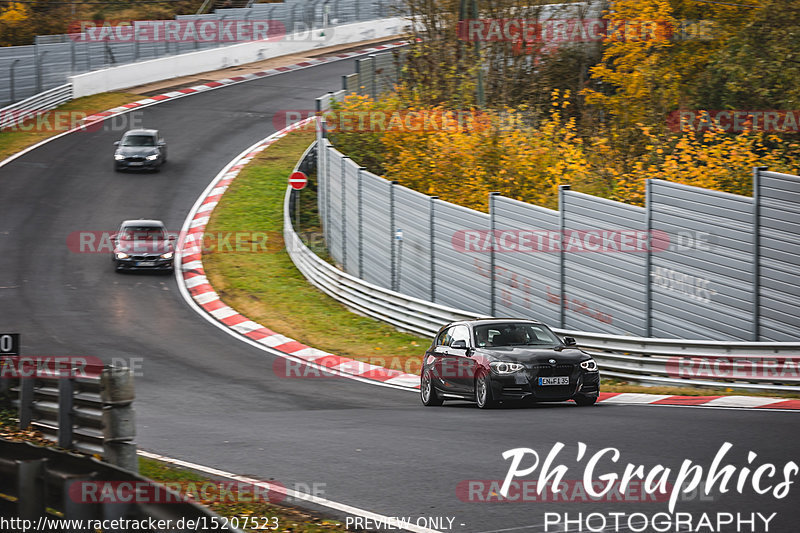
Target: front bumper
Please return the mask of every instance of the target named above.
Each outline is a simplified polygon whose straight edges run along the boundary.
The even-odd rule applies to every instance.
[[[600,382],[599,371],[589,372],[578,367],[568,372],[561,373],[569,378],[569,385],[539,385],[539,377],[552,377],[549,375],[543,376],[535,370],[527,369],[523,371],[507,375],[492,375],[491,379],[493,398],[497,400],[565,401],[573,398],[577,395],[594,396],[599,394]],[[559,374],[555,372],[545,372],[545,374]]]
[[[116,168],[120,170],[151,170],[158,167],[161,163],[160,159],[152,160],[115,160]]]
[[[169,271],[173,270],[174,264],[174,259],[164,259],[160,258],[156,259],[152,258],[137,258],[117,259],[115,256],[114,261],[117,270],[154,270]]]

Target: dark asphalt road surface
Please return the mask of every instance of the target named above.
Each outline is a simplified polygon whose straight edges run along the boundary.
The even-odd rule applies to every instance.
[[[735,445],[722,464],[735,463],[738,475],[747,464],[747,451],[758,453],[750,469],[771,461],[781,473],[786,462],[798,459],[799,424],[796,413],[611,405],[586,408],[564,405],[482,411],[466,404],[424,409],[415,394],[342,379],[285,379],[272,374],[273,356],[238,341],[200,318],[180,297],[173,276],[114,274],[108,254],[76,254],[67,248],[67,235],[79,231],[112,231],[126,218],[158,218],[177,231],[200,192],[225,164],[245,148],[274,131],[273,116],[279,110],[313,109],[314,97],[340,86],[340,75],[355,71],[352,59],[194,95],[141,110],[142,126],[160,129],[169,143],[169,162],[159,174],[117,174],[112,171],[113,143],[122,133],[107,130],[72,134],[40,147],[0,169],[0,332],[21,332],[25,355],[91,355],[107,360],[143,357],[142,376],[137,378],[137,442],[141,448],[180,459],[301,488],[315,484],[325,498],[390,516],[453,517],[454,531],[559,531],[542,527],[546,512],[578,514],[623,512],[652,514],[667,511],[666,502],[516,502],[490,503],[461,501],[456,487],[469,480],[503,480],[509,467],[501,453],[516,446],[534,448],[543,460],[556,441],[567,445],[555,462],[569,467],[564,479],[581,479],[588,458],[576,463],[577,442],[589,445],[588,456],[609,445],[620,449],[619,462],[602,461],[596,473],[623,472],[626,464],[677,468],[687,458],[706,469],[724,441]],[[798,487],[785,498],[755,494],[748,479],[744,493],[712,491],[712,498],[679,502],[676,511],[699,513],[777,513],[768,531],[782,533],[797,531]],[[758,518],[755,528],[744,527],[739,531],[765,531]],[[523,479],[534,480],[539,470]]]

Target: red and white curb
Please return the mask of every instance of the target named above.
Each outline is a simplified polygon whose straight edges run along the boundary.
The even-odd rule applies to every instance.
[[[636,405],[651,405],[702,407],[750,409],[800,410],[800,399],[794,399],[748,396],[679,396],[631,393],[601,393],[598,401],[607,404]]]
[[[176,260],[176,276],[180,290],[187,300],[208,320],[235,336],[272,353],[327,373],[396,388],[414,390],[419,388],[420,376],[394,370],[329,353],[309,346],[271,330],[249,319],[224,303],[210,284],[203,267],[202,258],[202,245],[205,228],[215,207],[224,193],[239,173],[253,158],[280,138],[315,121],[315,117],[309,117],[267,137],[244,151],[227,165],[212,181],[193,207],[183,225]]]
[[[197,201],[186,220],[182,229],[183,240],[179,245],[176,274],[178,284],[188,301],[192,302],[198,311],[210,321],[235,336],[261,348],[270,348],[270,352],[340,376],[411,390],[419,389],[419,376],[402,372],[328,353],[309,346],[271,330],[249,319],[224,303],[207,280],[202,261],[202,244],[205,228],[215,207],[231,183],[251,160],[281,137],[314,121],[315,117],[310,117],[270,136],[249,148],[233,160],[217,175]],[[800,410],[800,401],[781,398],[738,396],[678,396],[630,393],[601,393],[598,403],[625,405],[650,405],[761,409]]]

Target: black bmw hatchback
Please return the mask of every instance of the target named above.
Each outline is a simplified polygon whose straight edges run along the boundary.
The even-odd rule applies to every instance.
[[[554,402],[572,400],[579,406],[590,406],[596,402],[599,394],[599,371],[593,358],[576,347],[574,338],[566,337],[562,340],[546,325],[537,321],[522,319],[481,319],[451,323],[442,328],[425,354],[421,374],[420,396],[425,406],[441,405],[444,401],[450,399],[475,401],[480,408],[492,407],[503,401],[520,400],[535,402]]]

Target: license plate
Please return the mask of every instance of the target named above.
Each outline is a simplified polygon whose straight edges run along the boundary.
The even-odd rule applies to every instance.
[[[139,261],[141,262],[137,262],[137,266],[146,267],[150,267],[155,266],[155,262],[153,261]]]
[[[131,166],[142,166],[143,164],[143,162],[129,162],[128,164]]]
[[[559,376],[557,377],[539,377],[538,380],[540,386],[557,385],[569,385],[569,376]]]

